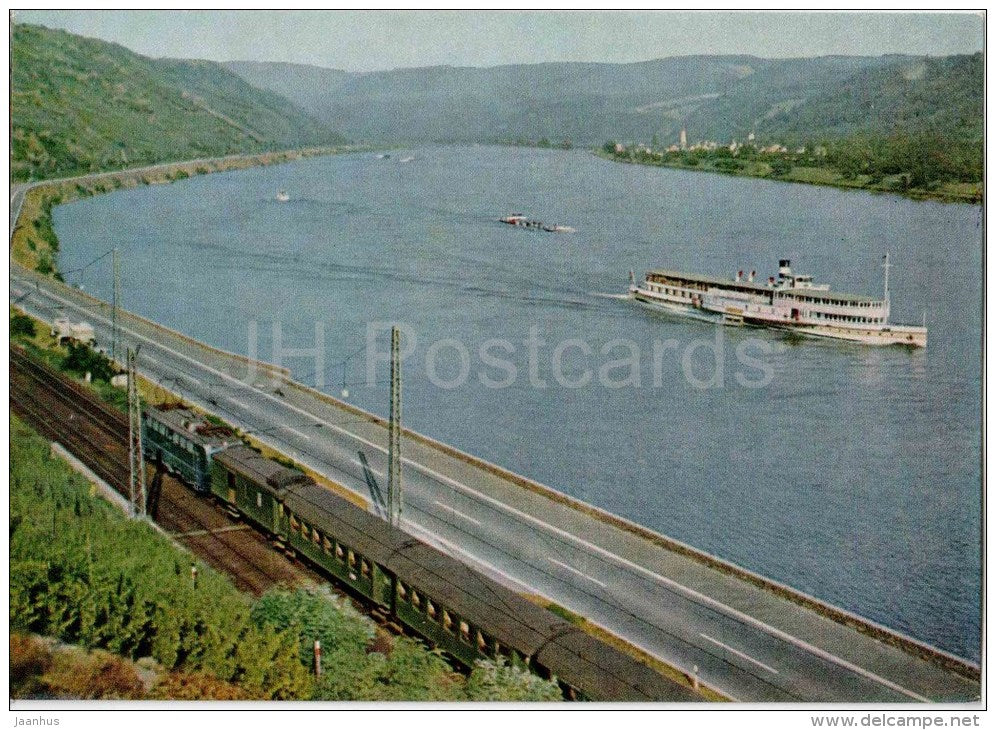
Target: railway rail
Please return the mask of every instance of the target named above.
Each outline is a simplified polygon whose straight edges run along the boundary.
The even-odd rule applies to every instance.
[[[13,346],[10,350],[10,402],[12,410],[48,439],[62,443],[100,478],[127,499],[129,489],[127,448],[128,428],[126,415],[100,400],[87,388],[62,377],[37,362]],[[316,573],[288,559],[273,549],[263,536],[192,494],[181,483],[164,473],[156,474],[150,466],[147,480],[161,479],[161,490],[156,523],[174,539],[213,567],[229,575],[239,589],[258,596],[276,585],[303,585],[323,581]]]
[[[62,443],[109,486],[128,498],[128,426],[124,414],[98,399],[91,391],[35,361],[18,348],[10,347],[10,409],[48,438]],[[160,461],[153,477],[163,483],[156,521],[176,539],[218,569],[230,575],[240,589],[258,595],[277,584],[326,581],[322,577],[274,550],[263,533],[242,522],[235,522],[219,503],[208,503],[176,479],[164,474]],[[632,701],[684,701],[699,699],[694,693],[564,623],[564,629],[555,631],[525,653],[545,663],[535,671],[551,672],[562,679],[565,694]],[[392,537],[389,562],[396,562],[411,585],[400,595],[424,591],[426,605],[447,600],[458,609],[482,600],[479,594],[493,592],[499,588],[462,566],[465,575],[451,580],[443,576],[452,574],[452,560],[417,541]],[[509,599],[498,593],[498,627],[518,623],[530,634],[542,633],[559,620],[525,601],[528,610],[507,615]],[[383,611],[373,617],[388,629],[408,633],[404,628],[392,624],[393,611]],[[516,630],[501,639],[503,650],[512,652],[521,642]],[[350,512],[346,523],[354,539],[356,515]],[[335,498],[355,513],[356,507]],[[384,532],[383,524],[377,519],[375,527]],[[482,614],[470,612],[468,621]],[[496,638],[493,649],[500,651]],[[543,615],[537,623],[536,611]]]

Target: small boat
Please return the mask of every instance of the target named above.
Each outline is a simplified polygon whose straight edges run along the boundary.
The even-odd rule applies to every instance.
[[[281,189],[276,195],[276,200],[279,202],[288,202],[290,198],[287,192]]]
[[[415,156],[410,156],[402,158],[399,161],[402,163],[407,163],[411,162],[415,160]]]
[[[498,219],[499,222],[524,228],[554,233],[571,233],[576,232],[574,228],[567,226],[546,224],[540,221],[534,220],[529,220],[524,214],[516,213]]]

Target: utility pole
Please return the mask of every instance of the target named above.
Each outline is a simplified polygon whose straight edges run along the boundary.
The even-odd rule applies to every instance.
[[[114,247],[112,251],[113,284],[112,299],[112,329],[111,356],[112,362],[116,362],[118,353],[118,327],[117,322],[120,299],[120,266],[119,261],[118,248]]]
[[[401,376],[400,345],[400,329],[396,326],[391,329],[391,373],[389,439],[388,462],[388,507],[390,523],[395,526],[399,526],[402,509],[401,452]]]
[[[145,517],[146,513],[146,488],[144,456],[142,446],[142,422],[141,405],[137,388],[136,368],[137,350],[127,349],[127,379],[129,422],[129,497],[134,514]]]
[[[886,322],[890,316],[891,304],[890,300],[889,279],[890,259],[888,251],[883,257],[884,279],[884,313]]]
[[[889,283],[889,273],[890,265],[889,254],[888,252],[883,256],[884,280],[884,298],[887,304],[890,298]]]

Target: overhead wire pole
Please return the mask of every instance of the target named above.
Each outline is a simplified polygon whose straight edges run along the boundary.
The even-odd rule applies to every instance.
[[[118,247],[112,249],[113,286],[112,295],[112,326],[111,349],[111,357],[112,361],[116,362],[118,353],[118,329],[117,322],[120,299],[120,266],[119,262]]]
[[[127,349],[127,378],[129,421],[129,497],[132,507],[133,513],[144,517],[146,513],[146,487],[144,457],[142,443],[141,403],[138,394],[136,364],[138,350]]]
[[[388,470],[388,496],[389,518],[392,525],[399,526],[402,509],[401,454],[401,373],[400,350],[400,328],[393,326],[391,336],[391,371]]]

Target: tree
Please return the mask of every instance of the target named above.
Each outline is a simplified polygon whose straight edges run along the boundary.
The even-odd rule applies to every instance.
[[[33,338],[36,334],[36,330],[34,322],[31,317],[21,314],[16,313],[11,316],[10,323],[10,333],[12,337],[19,337]]]
[[[115,368],[107,357],[83,344],[71,342],[68,349],[68,353],[61,364],[61,369],[81,375],[89,372],[93,380],[109,381],[115,373]]]

